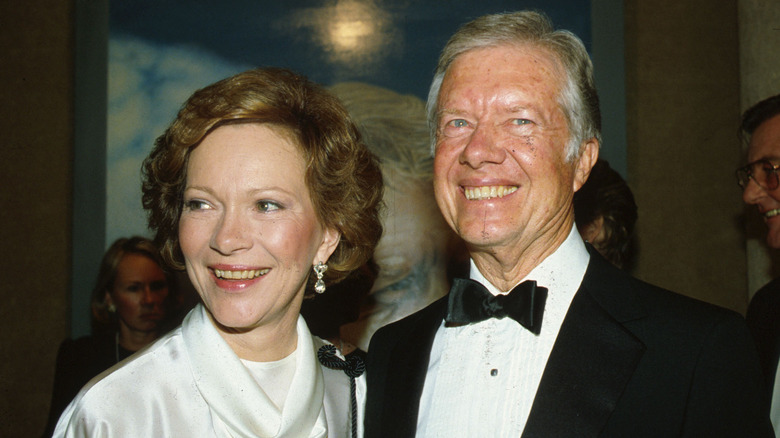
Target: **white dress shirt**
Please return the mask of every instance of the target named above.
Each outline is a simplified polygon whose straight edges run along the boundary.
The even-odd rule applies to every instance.
[[[574,226],[564,243],[520,281],[533,280],[548,290],[540,334],[535,335],[511,318],[495,319],[457,327],[445,327],[443,322],[435,335],[420,404],[417,428],[417,437],[519,437],[524,429],[548,358],[570,304],[583,279],[589,260],[589,254],[577,230]],[[494,295],[503,293],[485,279],[471,260],[470,278],[481,283]]]
[[[294,356],[294,370],[282,409],[278,408],[257,383],[254,377],[215,329],[201,304],[187,315],[181,326],[126,361],[103,373],[86,385],[63,413],[54,432],[54,437],[338,437],[349,437],[350,423],[350,380],[343,371],[324,368],[317,362],[316,351],[326,342],[311,335],[302,317],[297,322],[298,343]],[[365,379],[362,375],[356,383],[358,405],[362,408],[365,395]],[[362,435],[362,412],[358,413],[359,434]]]

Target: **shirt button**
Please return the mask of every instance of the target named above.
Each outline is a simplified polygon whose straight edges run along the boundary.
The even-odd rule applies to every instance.
[[[498,369],[495,369],[495,368],[490,371],[490,375],[494,377],[498,375]]]

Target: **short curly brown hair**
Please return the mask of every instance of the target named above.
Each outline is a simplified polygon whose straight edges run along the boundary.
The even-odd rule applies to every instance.
[[[156,141],[153,149],[143,164],[142,204],[147,211],[149,228],[156,232],[155,242],[160,246],[163,259],[174,269],[184,269],[184,264],[178,238],[178,227],[182,208],[187,166],[190,154],[210,132],[222,125],[236,123],[270,124],[290,134],[303,153],[307,168],[305,178],[318,219],[324,226],[338,230],[341,234],[340,242],[328,262],[329,268],[325,275],[326,282],[333,283],[339,281],[370,258],[383,230],[379,216],[382,206],[382,175],[376,159],[366,148],[354,123],[340,101],[320,86],[289,70],[278,68],[257,68],[222,80],[195,92],[181,108],[176,119]]]

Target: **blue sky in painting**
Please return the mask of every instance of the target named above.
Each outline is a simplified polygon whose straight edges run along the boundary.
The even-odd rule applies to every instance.
[[[460,24],[482,14],[527,8],[540,9],[549,15],[557,27],[570,29],[590,45],[590,0],[509,1],[485,0],[477,4],[460,0],[375,2],[368,0],[314,1],[218,0],[124,0],[111,2],[110,11],[106,243],[129,234],[148,235],[140,200],[140,165],[156,138],[173,119],[179,107],[193,91],[224,77],[258,65],[284,66],[300,72],[325,85],[350,80],[367,82],[425,98],[439,50]]]

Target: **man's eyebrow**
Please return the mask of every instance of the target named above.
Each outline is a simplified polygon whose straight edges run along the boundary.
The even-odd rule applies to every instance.
[[[445,108],[438,111],[437,110],[437,114],[438,116],[447,115],[462,115],[466,113],[466,112],[462,110],[447,108]]]
[[[751,163],[758,162],[756,161],[766,160],[771,162],[776,163],[780,162],[780,156],[776,155],[765,155],[760,157],[759,157],[754,160],[751,161]]]
[[[512,105],[514,106],[509,106],[506,110],[509,112],[518,112],[526,110],[532,110],[533,108],[529,106],[519,105]]]

